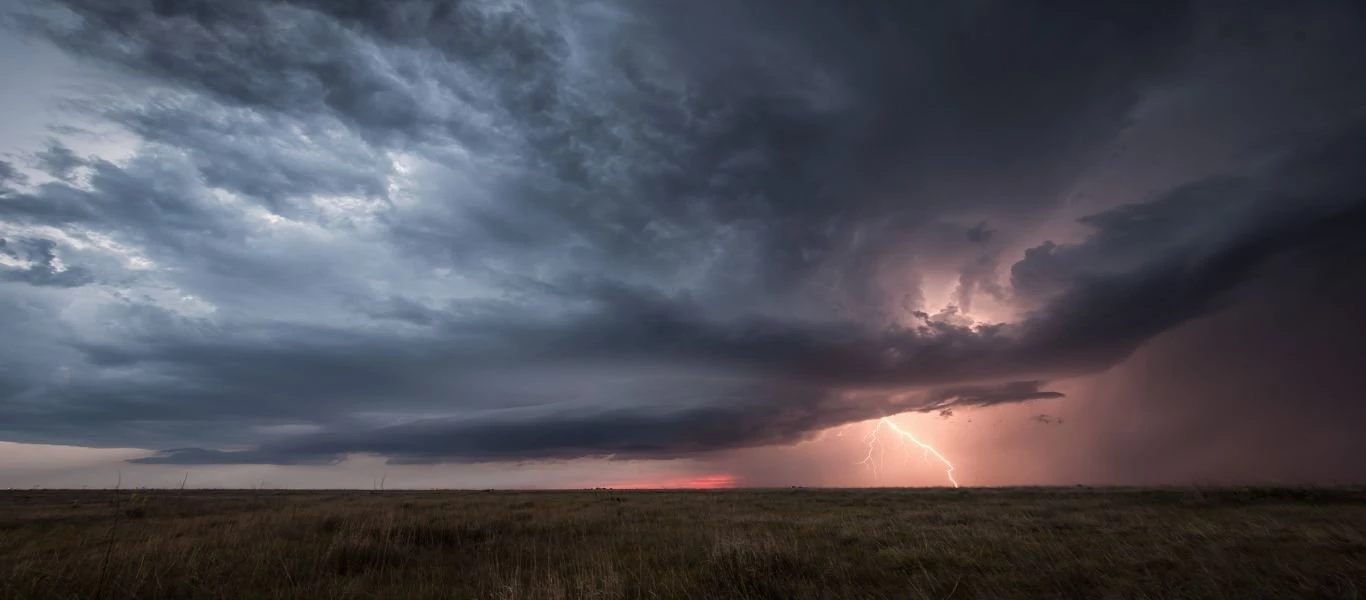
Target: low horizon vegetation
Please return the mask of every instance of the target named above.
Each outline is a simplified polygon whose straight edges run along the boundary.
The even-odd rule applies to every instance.
[[[344,491],[155,489],[121,490],[16,490],[0,492],[0,598],[497,598],[501,599],[768,598],[1361,598],[1366,590],[1366,491],[1361,488],[1077,488],[668,490],[498,491]]]

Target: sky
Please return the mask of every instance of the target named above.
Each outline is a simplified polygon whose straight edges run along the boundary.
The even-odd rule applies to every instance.
[[[565,488],[1291,483],[1334,484],[1366,481],[1366,235],[1366,5],[1346,0],[1034,3],[781,0],[402,0],[0,0],[0,363],[0,487]]]

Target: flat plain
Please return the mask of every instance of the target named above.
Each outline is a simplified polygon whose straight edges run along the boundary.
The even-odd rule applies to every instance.
[[[0,492],[0,597],[28,599],[315,598],[675,599],[926,598],[1360,598],[1366,595],[1366,489],[1270,488],[1032,488],[937,490],[511,491],[238,491],[164,490],[82,491],[32,490]]]

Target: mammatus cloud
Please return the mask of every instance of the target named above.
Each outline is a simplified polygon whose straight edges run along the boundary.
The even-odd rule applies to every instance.
[[[72,112],[122,130],[133,148],[126,158],[83,157],[60,139],[0,168],[0,307],[25,318],[0,322],[0,357],[19,368],[0,369],[0,437],[17,441],[172,448],[141,463],[329,464],[351,453],[376,453],[401,463],[582,458],[668,458],[802,441],[830,427],[908,411],[934,412],[1059,397],[1047,382],[1104,372],[1152,340],[1232,306],[1286,261],[1318,264],[1366,226],[1365,183],[1347,157],[1366,140],[1359,114],[1340,113],[1240,172],[1214,170],[1167,182],[1132,202],[1077,210],[1071,203],[1082,183],[1124,165],[1120,150],[1170,98],[1192,92],[1191,75],[1254,51],[1208,36],[1226,25],[1202,3],[1104,4],[1058,12],[1006,2],[858,9],[813,2],[668,3],[322,2],[68,2],[26,2],[14,19],[45,41],[116,71],[126,87],[69,99]],[[1313,75],[1307,87],[1362,68],[1345,58]],[[1061,213],[1083,231],[1080,238],[1046,228]],[[1355,44],[1326,33],[1303,46]]]

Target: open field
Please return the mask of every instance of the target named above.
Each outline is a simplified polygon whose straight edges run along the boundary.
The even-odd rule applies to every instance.
[[[1279,489],[1167,490],[1069,488],[1016,490],[794,490],[675,492],[512,492],[0,491],[0,598],[572,598],[1360,598],[1366,595],[1366,490]]]

